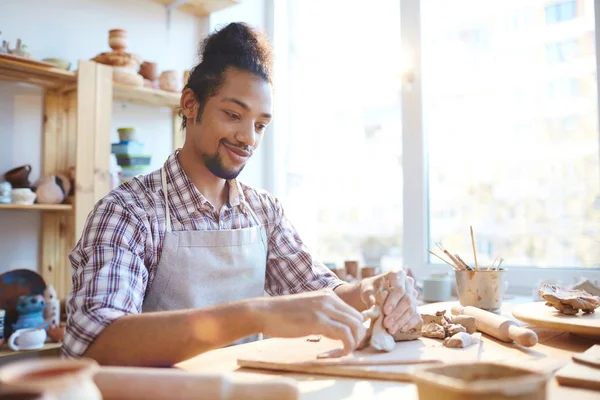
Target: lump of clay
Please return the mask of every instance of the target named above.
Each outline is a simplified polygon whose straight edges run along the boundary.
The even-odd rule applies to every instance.
[[[386,279],[382,282],[385,287],[379,287],[375,296],[376,300],[376,304],[369,309],[363,312],[363,317],[372,319],[371,320],[370,326],[367,331],[365,337],[356,349],[361,349],[366,347],[369,345],[375,349],[388,352],[393,350],[395,347],[395,341],[393,336],[389,334],[383,324],[384,315],[382,309],[384,303],[389,293],[388,288],[390,287]]]
[[[435,315],[427,314],[421,314],[422,320],[423,318],[423,323],[424,325],[428,324],[433,323],[440,325],[444,325],[448,322],[447,321],[445,317],[446,310],[441,310],[443,311],[437,311]]]
[[[557,285],[544,284],[539,290],[540,297],[546,301],[546,305],[553,307],[562,313],[570,315],[577,314],[581,310],[585,313],[593,313],[595,309],[600,306],[600,297],[592,295],[582,290],[571,290],[562,288]]]
[[[476,332],[477,331],[476,322],[475,318],[471,316],[465,315],[456,315],[451,318],[451,322],[452,324],[461,325],[465,328],[467,333],[471,334]]]
[[[478,338],[465,332],[460,332],[450,337],[445,339],[443,343],[445,347],[454,348],[463,348],[468,347],[479,342]]]
[[[393,336],[393,337],[396,342],[401,341],[406,341],[415,340],[421,337],[421,331],[423,323],[422,319],[414,328],[408,331],[402,333],[399,329]]]
[[[445,333],[445,337],[451,337],[460,332],[467,332],[466,328],[464,326],[456,324],[449,324],[444,326]]]
[[[428,323],[423,325],[421,332],[422,336],[430,338],[444,339],[446,336],[444,328],[442,325],[434,323]]]

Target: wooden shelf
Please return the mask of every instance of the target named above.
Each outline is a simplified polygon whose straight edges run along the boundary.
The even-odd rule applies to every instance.
[[[0,350],[0,357],[18,356],[18,355],[30,353],[38,353],[54,351],[58,354],[62,345],[61,343],[46,343],[41,349],[31,350],[14,351],[7,345],[9,344],[4,344]]]
[[[4,80],[28,83],[54,89],[62,88],[67,85],[71,85],[76,83],[76,73],[57,68],[39,65],[28,61],[17,59],[12,59],[5,56],[0,56],[0,80]]]
[[[28,210],[51,211],[60,211],[64,212],[73,210],[73,206],[70,204],[35,204],[31,205],[13,204],[0,204],[0,210]]]
[[[242,0],[187,0],[177,7],[177,9],[190,14],[202,17],[208,16],[213,12],[226,8],[233,5],[239,4]],[[165,5],[169,5],[178,0],[152,0],[155,2]]]
[[[131,102],[137,104],[164,107],[175,108],[179,106],[180,100],[180,94],[172,92],[141,87],[136,87],[113,83],[113,100]]]

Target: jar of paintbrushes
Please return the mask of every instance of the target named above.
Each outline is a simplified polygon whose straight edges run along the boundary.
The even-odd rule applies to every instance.
[[[450,261],[430,250],[429,252],[449,265],[452,266],[455,271],[456,284],[459,301],[462,306],[474,306],[497,314],[500,310],[506,287],[505,268],[499,268],[503,261],[499,256],[490,266],[478,266],[474,235],[472,227],[470,229],[473,254],[474,264],[470,265],[463,260],[458,254],[453,254],[443,247],[441,243],[436,243],[437,246]]]

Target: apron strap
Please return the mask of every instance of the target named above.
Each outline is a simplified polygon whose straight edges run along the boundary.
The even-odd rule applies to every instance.
[[[166,174],[163,167],[161,170],[162,189],[164,194],[164,198],[166,207],[165,211],[166,213],[166,231],[169,232],[171,231],[171,222],[170,215],[168,198],[167,191],[167,185]]]

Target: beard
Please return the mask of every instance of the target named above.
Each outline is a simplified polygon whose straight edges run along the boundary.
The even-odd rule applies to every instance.
[[[202,158],[207,168],[216,176],[222,179],[229,180],[235,179],[241,173],[245,166],[244,165],[238,169],[227,169],[224,164],[221,154],[217,151],[214,155],[203,154]]]

